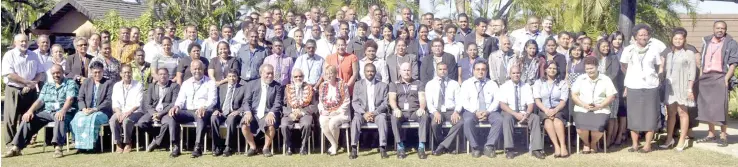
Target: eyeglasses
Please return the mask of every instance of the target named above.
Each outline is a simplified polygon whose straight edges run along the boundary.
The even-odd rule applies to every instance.
[[[78,44],[78,46],[88,46],[88,44]]]
[[[303,78],[303,75],[295,75],[297,76],[293,76],[293,78]]]

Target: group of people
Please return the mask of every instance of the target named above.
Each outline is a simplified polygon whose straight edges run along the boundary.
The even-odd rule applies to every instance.
[[[430,154],[439,156],[447,152],[460,133],[470,142],[472,157],[495,157],[497,148],[503,148],[506,158],[515,158],[513,129],[522,127],[530,130],[530,151],[535,158],[544,159],[544,130],[553,145],[555,158],[569,157],[566,142],[566,124],[572,123],[584,144],[582,154],[598,152],[600,139],[608,138],[606,145],[623,144],[629,131],[632,145],[628,151],[646,153],[652,151],[651,141],[660,127],[661,103],[667,106],[667,141],[659,147],[683,150],[690,126],[688,107],[698,106],[697,120],[710,124],[709,134],[696,142],[716,142],[720,146],[727,146],[726,121],[729,81],[738,62],[738,44],[726,33],[727,25],[722,20],[714,23],[714,34],[706,37],[701,51],[686,43],[687,30],[675,27],[668,45],[651,37],[652,29],[646,25],[636,25],[632,34],[613,33],[594,40],[584,33],[552,32],[553,18],[529,17],[524,28],[507,33],[506,20],[477,18],[471,22],[466,14],[460,14],[453,20],[441,20],[426,12],[417,23],[410,8],[401,9],[402,20],[394,24],[387,20],[387,11],[373,5],[366,17],[358,20],[354,9],[342,8],[333,22],[318,7],[302,14],[276,9],[252,14],[242,22],[237,33],[232,25],[209,26],[208,39],[198,39],[196,26],[186,26],[183,39],[176,37],[176,24],[172,23],[149,31],[146,45],[138,40],[139,28],[120,28],[117,42],[98,34],[74,39],[75,52],[65,56],[60,44],[51,45],[47,35],[36,38],[39,50],[28,51],[28,36],[21,34],[15,36],[13,48],[2,57],[2,74],[5,84],[4,142],[9,148],[4,157],[19,156],[38,130],[53,122],[54,157],[62,157],[68,128],[74,135],[75,147],[82,151],[94,148],[101,125],[110,125],[116,152],[131,152],[134,126],[157,136],[145,147],[148,152],[160,147],[167,134],[171,143],[171,157],[180,156],[179,139],[180,125],[195,122],[196,139],[192,157],[202,157],[205,134],[212,138],[213,156],[232,156],[239,129],[248,145],[245,155],[272,156],[271,146],[276,132],[284,135],[287,156],[296,151],[303,155],[308,153],[307,145],[316,119],[322,134],[329,142],[328,154],[337,155],[341,125],[348,124],[350,131],[349,159],[358,158],[358,144],[365,124],[376,124],[381,158],[387,158],[388,134],[391,129],[398,158],[406,158],[408,147],[415,147],[420,158],[427,159],[428,137],[438,140]],[[418,122],[417,146],[410,146],[402,124],[406,122]],[[290,140],[294,129],[301,129],[299,147]],[[625,35],[633,35],[632,45],[624,46]],[[254,139],[259,136],[265,137],[260,150]],[[715,134],[714,125],[721,125],[721,134]],[[671,138],[677,129],[680,133],[678,140]],[[680,126],[675,130],[677,112]],[[481,124],[489,124],[489,128],[477,128]],[[448,122],[451,130],[443,130]]]

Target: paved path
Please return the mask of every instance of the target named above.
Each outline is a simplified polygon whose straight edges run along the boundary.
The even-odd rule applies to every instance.
[[[708,150],[714,151],[725,154],[731,155],[738,158],[738,120],[729,119],[727,132],[729,136],[728,137],[728,141],[729,145],[726,147],[717,147],[717,144],[713,143],[694,143],[692,147]],[[698,139],[705,137],[707,134],[708,126],[709,125],[702,123],[697,127],[693,128],[694,137]],[[719,126],[716,126],[716,136],[719,135]]]

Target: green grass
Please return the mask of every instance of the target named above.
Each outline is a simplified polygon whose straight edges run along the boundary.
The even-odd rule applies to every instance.
[[[538,160],[526,153],[508,161],[500,154],[494,159],[484,157],[480,158],[473,158],[467,154],[453,155],[449,154],[438,157],[431,156],[426,160],[419,160],[413,152],[407,159],[399,160],[394,157],[394,152],[390,152],[391,159],[381,159],[375,150],[366,150],[360,153],[360,157],[355,160],[349,160],[345,152],[333,157],[326,155],[314,154],[306,156],[294,155],[290,157],[279,155],[270,158],[266,158],[262,156],[248,157],[241,155],[236,155],[229,157],[213,157],[209,154],[197,159],[189,158],[189,152],[175,159],[168,158],[168,151],[156,151],[151,153],[139,152],[124,154],[111,153],[93,154],[81,154],[65,153],[65,157],[57,159],[52,158],[52,148],[47,146],[47,152],[41,154],[41,147],[25,149],[22,157],[2,158],[2,166],[22,167],[27,166],[31,167],[48,166],[177,166],[196,166],[200,167],[211,166],[422,166],[443,166],[454,167],[477,166],[606,166],[666,166],[670,167],[679,166],[733,166],[738,163],[738,158],[705,150],[692,148],[680,153],[670,150],[655,151],[649,154],[629,153],[624,149],[616,148],[617,152],[582,155],[573,155],[567,159],[555,159],[550,156],[543,160]]]

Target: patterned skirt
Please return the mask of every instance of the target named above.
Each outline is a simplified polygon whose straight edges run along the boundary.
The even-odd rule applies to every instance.
[[[94,149],[95,143],[97,141],[98,135],[101,129],[101,125],[106,124],[109,118],[105,113],[101,112],[96,112],[89,115],[85,115],[84,112],[77,112],[72,121],[70,125],[71,127],[75,143],[75,147],[78,149]]]

